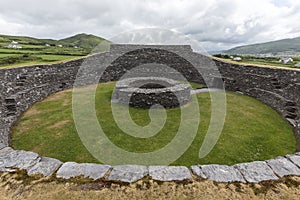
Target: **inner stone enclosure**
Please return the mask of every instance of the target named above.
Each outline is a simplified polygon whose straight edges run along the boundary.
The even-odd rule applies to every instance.
[[[137,78],[129,78],[118,81],[116,85],[112,99],[112,102],[116,102],[121,104],[139,108],[144,108],[148,109],[158,104],[166,108],[173,108],[178,107],[184,105],[190,101],[190,92],[191,88],[189,84],[184,84],[174,80],[166,78],[158,77],[141,77]]]

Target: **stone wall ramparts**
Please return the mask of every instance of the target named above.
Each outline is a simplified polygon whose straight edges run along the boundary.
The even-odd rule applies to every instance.
[[[102,178],[110,170],[109,180],[120,180],[126,182],[133,182],[147,175],[165,181],[189,179],[196,176],[222,182],[240,181],[245,182],[257,182],[265,180],[272,180],[287,175],[300,175],[300,157],[299,153],[264,161],[257,161],[250,163],[238,164],[234,166],[212,165],[206,165],[192,166],[190,170],[184,167],[178,167],[154,166],[150,167],[138,166],[118,166],[112,167],[104,165],[98,165],[92,166],[100,172],[97,177],[87,174],[83,174],[81,165],[91,170],[91,165],[87,164],[65,163],[49,158],[43,158],[34,153],[14,150],[9,147],[10,143],[11,128],[21,114],[35,103],[54,93],[73,87],[77,72],[86,58],[51,65],[41,65],[4,69],[0,69],[0,160],[0,171],[6,171],[14,167],[27,170],[29,174],[40,173],[48,175],[44,170],[52,166],[50,175],[57,171],[57,177],[67,178],[65,170],[73,169],[72,176],[84,175],[93,179]],[[110,81],[117,80],[129,70],[139,65],[153,62],[170,66],[179,72],[189,81],[205,84],[204,80],[188,61],[179,56],[174,52],[180,52],[188,57],[204,71],[202,75],[209,76],[207,84],[211,87],[217,86],[214,74],[208,67],[210,62],[214,62],[222,76],[226,90],[242,93],[255,98],[274,108],[293,126],[297,142],[297,150],[300,151],[300,70],[284,69],[233,64],[211,59],[203,55],[192,52],[190,46],[139,46],[142,48],[123,55],[121,54],[129,47],[125,45],[113,45],[110,52],[94,55],[88,58],[87,65],[92,65],[98,62],[103,63],[109,58],[118,56],[106,69],[100,81]],[[120,177],[121,171],[136,172],[135,177]],[[145,74],[151,77],[151,68]],[[226,176],[225,171],[230,172],[231,176]],[[173,172],[178,172],[177,176],[172,176]],[[89,74],[85,74],[85,78],[89,79]],[[99,73],[94,70],[89,73]],[[162,69],[161,74],[167,73]],[[19,162],[13,159],[20,159]],[[285,166],[280,168],[277,166]]]

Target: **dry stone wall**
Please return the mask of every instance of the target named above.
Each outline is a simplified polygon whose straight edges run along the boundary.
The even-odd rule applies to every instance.
[[[47,176],[55,173],[58,178],[68,178],[82,175],[94,179],[103,179],[105,174],[109,173],[108,180],[129,182],[133,182],[149,174],[153,179],[163,181],[191,179],[195,176],[207,179],[223,182],[239,181],[244,182],[256,182],[276,179],[288,175],[300,175],[300,154],[298,153],[265,161],[258,161],[231,166],[217,165],[202,165],[192,166],[189,170],[185,167],[177,167],[155,166],[150,167],[140,166],[112,166],[90,164],[62,163],[55,159],[41,157],[35,153],[10,149],[10,136],[12,126],[20,115],[23,112],[36,102],[52,94],[65,89],[72,88],[79,68],[86,59],[84,58],[63,63],[50,65],[42,65],[5,69],[0,69],[0,171],[10,171],[16,168],[27,170],[29,174],[39,173]],[[227,63],[217,60],[212,60],[203,55],[192,52],[190,46],[158,46],[112,45],[110,52],[93,55],[88,58],[88,65],[99,65],[99,69],[107,59],[117,57],[106,69],[99,82],[117,80],[129,70],[139,65],[153,62],[169,66],[181,73],[188,80],[194,82],[205,84],[211,87],[218,87],[223,85],[209,67],[210,62],[214,62],[221,74],[227,90],[242,93],[253,97],[276,109],[294,128],[294,132],[297,139],[297,150],[300,151],[300,70],[295,70],[250,66]],[[151,68],[143,68],[139,71],[148,77],[152,75]],[[202,69],[202,75],[210,77],[206,83],[193,65]],[[162,68],[160,74],[169,73]],[[90,73],[100,73],[97,71],[90,71]],[[89,79],[88,72],[84,78]],[[189,59],[185,59],[179,55],[183,55]],[[128,52],[128,48],[133,50]],[[192,60],[192,64],[187,60]],[[177,79],[176,74],[173,79]]]

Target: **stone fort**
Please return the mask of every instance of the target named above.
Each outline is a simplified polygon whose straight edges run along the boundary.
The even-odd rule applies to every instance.
[[[223,87],[228,91],[238,92],[255,98],[275,109],[278,113],[288,121],[293,128],[297,143],[297,151],[300,151],[300,70],[292,69],[252,66],[228,63],[202,55],[193,51],[189,45],[151,46],[124,45],[112,44],[110,51],[92,55],[88,57],[89,64],[93,64],[93,61],[100,63],[108,58],[115,57],[117,58],[106,68],[99,82],[114,81],[118,80],[129,70],[137,66],[148,63],[156,63],[166,65],[176,70],[185,77],[188,81],[203,84],[207,84],[211,87]],[[32,105],[36,102],[41,100],[54,93],[67,89],[72,88],[79,69],[82,64],[87,58],[74,60],[57,64],[45,65],[39,65],[24,67],[0,69],[0,150],[10,145],[11,129],[18,117]],[[216,65],[221,76],[222,80],[214,75],[208,67],[207,62],[212,62]],[[209,77],[209,81],[204,82],[203,77],[195,70],[194,65],[202,69],[204,74]],[[193,65],[185,59],[178,55],[184,55],[194,62]],[[192,169],[193,173],[197,174],[197,169]],[[297,159],[299,163],[299,153],[296,153]],[[152,74],[147,71],[144,76]],[[167,73],[162,69],[161,74]],[[90,73],[99,73],[96,71]],[[132,48],[132,51],[127,51]],[[86,75],[87,80],[89,75]]]

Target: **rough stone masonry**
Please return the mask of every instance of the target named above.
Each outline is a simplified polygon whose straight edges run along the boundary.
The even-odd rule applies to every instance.
[[[220,78],[215,76],[209,67],[211,62],[215,64],[222,76],[222,80],[226,90],[242,93],[262,101],[276,110],[293,126],[297,144],[297,152],[300,148],[300,70],[238,65],[215,60],[192,51],[189,45],[168,46],[119,45],[113,44],[109,52],[93,55],[89,57],[53,65],[40,65],[16,68],[0,69],[0,171],[11,171],[17,168],[27,170],[29,174],[41,174],[48,176],[55,173],[58,178],[67,178],[83,175],[92,179],[103,179],[105,174],[110,173],[105,179],[128,182],[133,182],[147,175],[151,176],[154,180],[166,181],[190,179],[194,176],[224,182],[238,181],[243,182],[257,182],[265,180],[273,180],[283,176],[300,174],[300,154],[298,153],[265,161],[257,161],[249,163],[243,163],[232,166],[214,165],[195,165],[189,169],[185,167],[163,166],[113,166],[89,164],[63,163],[53,158],[42,158],[36,153],[10,149],[10,137],[12,125],[23,112],[36,102],[52,94],[65,89],[72,88],[81,64],[86,61],[90,65],[100,65],[110,58],[117,57],[105,70],[99,82],[119,80],[126,72],[137,66],[148,63],[156,63],[168,66],[176,70],[189,81],[208,85],[214,87],[220,87]],[[149,68],[139,71],[142,76],[152,76],[153,71]],[[193,66],[200,67],[204,75],[209,77],[205,83],[203,78]],[[169,72],[162,68],[159,74],[171,76]],[[181,55],[193,61],[193,64],[185,59]],[[89,72],[84,77],[89,80]],[[100,73],[97,71],[90,71],[90,73]],[[173,79],[177,78],[175,73]]]

